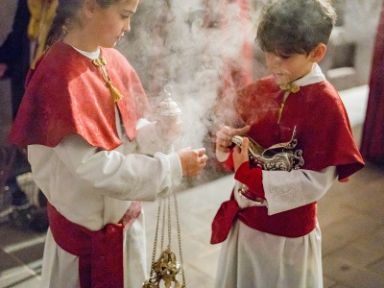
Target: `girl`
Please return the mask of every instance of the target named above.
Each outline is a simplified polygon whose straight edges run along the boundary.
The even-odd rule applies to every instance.
[[[140,287],[146,276],[145,228],[139,200],[154,200],[158,193],[178,183],[182,176],[196,176],[205,165],[207,159],[204,149],[184,149],[176,153],[166,154],[158,152],[149,157],[145,147],[160,133],[157,128],[164,123],[150,123],[142,118],[147,106],[146,97],[136,73],[123,56],[112,47],[130,28],[131,18],[137,9],[139,0],[63,0],[58,3],[57,11],[48,40],[51,46],[28,77],[26,93],[11,133],[11,142],[21,146],[28,146],[28,158],[31,164],[34,179],[48,199],[48,211],[50,224],[45,245],[42,276],[42,287]]]

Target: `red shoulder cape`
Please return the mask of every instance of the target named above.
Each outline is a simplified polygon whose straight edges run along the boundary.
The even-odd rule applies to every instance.
[[[62,42],[58,42],[50,48],[40,61],[36,69],[29,72],[26,87],[26,91],[10,134],[9,141],[21,147],[33,144],[39,144],[51,147],[55,146],[66,136],[70,134],[78,134],[87,141],[90,145],[107,150],[111,150],[122,144],[116,129],[114,103],[112,97],[98,68],[92,64],[91,60],[84,56],[68,45]],[[101,54],[107,63],[106,68],[114,86],[121,92],[123,98],[116,103],[121,116],[125,132],[129,139],[134,139],[136,134],[135,128],[137,119],[141,116],[147,106],[147,99],[137,74],[124,57],[116,50],[112,48],[101,48]]]
[[[364,166],[364,162],[353,138],[349,121],[345,108],[337,92],[329,82],[325,81],[301,87],[299,92],[290,94],[285,104],[280,123],[277,123],[279,108],[284,94],[276,85],[271,77],[267,77],[245,88],[240,94],[236,104],[239,113],[245,122],[251,125],[249,136],[264,147],[289,140],[295,127],[298,141],[297,149],[302,149],[305,162],[303,169],[319,171],[329,166],[336,166],[339,179],[346,178]]]

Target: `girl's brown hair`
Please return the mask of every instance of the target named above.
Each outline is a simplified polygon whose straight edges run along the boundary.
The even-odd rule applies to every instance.
[[[55,42],[61,39],[65,34],[67,29],[69,29],[73,22],[77,21],[77,14],[84,2],[84,0],[60,0],[56,11],[56,15],[50,28],[47,39],[47,47],[51,46]],[[122,0],[94,0],[101,8],[106,8]]]

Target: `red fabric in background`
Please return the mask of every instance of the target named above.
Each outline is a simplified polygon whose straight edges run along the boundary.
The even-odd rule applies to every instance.
[[[384,164],[384,1],[383,3],[380,20],[378,27],[371,71],[369,87],[369,95],[366,116],[364,124],[361,151],[366,160],[378,163]]]

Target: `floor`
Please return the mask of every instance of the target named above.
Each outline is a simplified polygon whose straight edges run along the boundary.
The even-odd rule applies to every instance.
[[[319,219],[323,235],[323,252],[325,288],[375,288],[384,287],[384,208],[384,168],[368,164],[366,168],[359,172],[345,184],[336,183],[319,203]],[[228,197],[232,181],[232,175],[226,175],[204,184],[189,187],[178,193],[178,203],[180,214],[181,238],[185,272],[187,287],[212,288],[214,282],[216,266],[220,245],[213,246],[209,244],[210,231],[210,222],[220,203]],[[27,230],[18,229],[6,222],[0,225],[0,287],[34,288],[39,286],[39,281],[41,273],[41,260],[44,242],[44,235]],[[366,107],[367,87],[362,86],[343,91],[341,94],[348,111],[357,141],[359,141]],[[148,251],[152,251],[152,241],[156,225],[157,203],[145,203],[144,207],[148,225]]]

